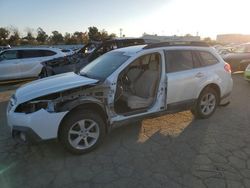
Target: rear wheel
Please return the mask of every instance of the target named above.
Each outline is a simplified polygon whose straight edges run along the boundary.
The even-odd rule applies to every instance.
[[[40,73],[39,76],[40,79],[43,78],[47,77],[47,75],[48,77],[47,72],[45,68],[43,68]]]
[[[96,148],[103,140],[105,136],[105,124],[103,120],[99,115],[95,113],[90,111],[85,111],[80,110],[76,111],[70,115],[68,117],[63,123],[61,129],[59,137],[61,142],[66,149],[70,152],[74,154],[82,154],[90,151]]]
[[[205,88],[201,93],[194,108],[190,111],[195,115],[195,117],[203,119],[210,117],[213,114],[217,107],[218,103],[218,93],[213,88],[207,87],[209,88]]]

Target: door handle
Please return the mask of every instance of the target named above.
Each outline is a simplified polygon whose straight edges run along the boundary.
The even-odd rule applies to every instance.
[[[195,77],[197,78],[201,78],[205,76],[203,73],[200,72],[196,74]]]

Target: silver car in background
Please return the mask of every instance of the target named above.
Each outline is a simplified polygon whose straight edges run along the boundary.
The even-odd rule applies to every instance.
[[[41,62],[50,60],[55,58],[62,57],[66,56],[67,55],[60,50],[62,49],[52,48],[11,48],[13,49],[8,49],[1,52],[0,55],[0,81],[13,80],[13,79],[34,78],[39,77],[40,72],[41,73],[43,66]]]

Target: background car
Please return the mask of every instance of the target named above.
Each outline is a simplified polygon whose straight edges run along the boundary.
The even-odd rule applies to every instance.
[[[65,58],[58,58],[47,61],[45,61],[42,63],[44,67],[41,76],[45,77],[62,73],[69,72],[74,71],[72,72],[77,72],[82,68],[95,59],[100,56],[112,50],[119,48],[137,45],[144,44],[145,44],[145,40],[138,38],[116,38],[118,39],[114,39],[103,41],[94,41],[90,42],[87,44],[82,48],[72,55],[70,55]]]
[[[235,48],[232,52],[222,56],[225,61],[230,64],[231,68],[232,68],[232,72],[240,71],[244,71],[250,62],[250,43],[246,43],[236,46]]]
[[[8,45],[4,46],[0,46],[0,52],[2,52],[4,50],[12,48],[9,46],[11,45]]]
[[[246,81],[247,80],[250,84],[250,64],[249,64],[246,69],[244,73],[244,77]]]
[[[4,51],[0,53],[0,81],[7,80],[19,79],[37,77],[39,76],[43,67],[41,63],[41,62],[60,57],[64,57],[66,55],[60,49],[52,48],[11,48],[13,49],[4,50]]]

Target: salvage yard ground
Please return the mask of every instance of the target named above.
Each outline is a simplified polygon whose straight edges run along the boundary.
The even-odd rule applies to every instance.
[[[41,188],[46,187],[105,187],[109,188],[128,187],[162,187],[177,188],[181,187],[200,188],[207,187],[218,188],[250,188],[250,84],[243,80],[242,75],[233,75],[234,86],[231,103],[228,107],[219,107],[213,116],[206,120],[195,120],[189,111],[161,117],[144,121],[138,124],[132,124],[118,128],[111,132],[100,147],[93,152],[80,156],[75,156],[68,153],[55,141],[49,141],[35,145],[21,145],[14,142],[8,132],[5,114],[6,107],[8,99],[18,85],[9,86],[5,84],[0,86],[0,188],[29,187]]]

